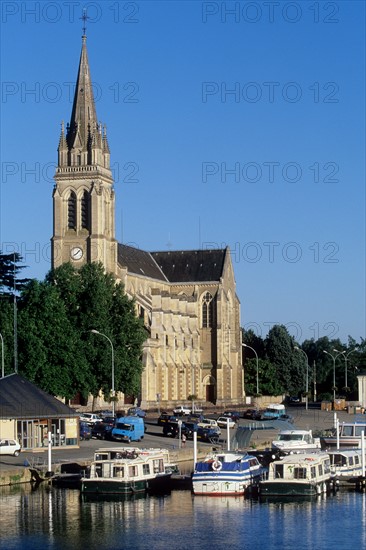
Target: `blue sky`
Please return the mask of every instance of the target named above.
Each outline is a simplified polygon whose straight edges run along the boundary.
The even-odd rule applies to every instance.
[[[23,255],[29,277],[43,278],[48,270],[52,229],[52,188],[61,120],[69,121],[81,46],[82,8],[88,7],[87,43],[98,117],[106,124],[116,182],[116,239],[147,250],[188,249],[231,246],[238,293],[241,304],[241,325],[264,337],[273,323],[284,323],[299,342],[312,337],[338,337],[345,343],[349,334],[357,340],[365,335],[365,8],[364,2],[201,2],[197,1],[143,2],[10,2],[2,1],[2,103],[1,143],[0,246],[4,252],[16,250]]]

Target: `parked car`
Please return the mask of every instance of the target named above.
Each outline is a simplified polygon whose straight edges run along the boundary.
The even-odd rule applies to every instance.
[[[203,442],[206,442],[215,444],[219,442],[219,435],[215,429],[198,427],[197,434],[197,439]]]
[[[112,416],[114,411],[106,409],[108,410],[95,411],[99,416],[103,418]]]
[[[163,427],[163,435],[168,437],[172,437],[174,438],[179,436],[179,426],[178,421],[174,422],[170,422],[166,423]],[[187,438],[190,430],[186,427],[185,423],[182,422],[180,429],[181,429],[181,434],[185,434]],[[192,439],[193,437],[193,432],[192,434]]]
[[[185,428],[185,432],[186,438],[192,440],[193,438],[193,433],[198,430],[198,427],[196,422],[186,421],[185,419],[184,424]]]
[[[259,409],[253,408],[248,408],[250,409],[246,409],[243,414],[243,418],[254,420],[260,420],[261,418],[261,411],[260,413]]]
[[[240,413],[237,411],[225,411],[222,416],[231,418],[235,422],[237,422],[238,421],[240,417]]]
[[[137,416],[143,418],[147,417],[146,416],[146,411],[145,411],[138,407],[133,407],[128,409],[127,414],[129,416]]]
[[[204,419],[204,416],[202,414],[198,413],[193,413],[186,417],[184,421],[185,423],[190,422],[198,423],[199,422]]]
[[[92,413],[81,413],[80,416],[80,421],[88,423],[90,425],[94,424],[94,423],[102,421],[102,416],[101,418],[98,414]]]
[[[20,453],[21,451],[21,447],[19,443],[15,440],[13,439],[1,439],[0,442],[0,455],[8,455],[17,457]]]
[[[173,409],[173,413],[176,415],[181,416],[187,416],[191,415],[191,409],[185,406],[181,405],[180,405]]]
[[[90,440],[92,436],[91,429],[90,425],[88,423],[81,421],[79,425],[80,440]]]
[[[198,422],[197,426],[203,428],[210,428],[216,430],[220,436],[221,432],[220,428],[218,425],[217,421],[213,419],[204,418],[199,422]]]
[[[96,439],[107,440],[112,440],[112,432],[113,424],[112,426],[103,422],[99,422],[94,424],[91,430],[91,437],[92,437]]]
[[[116,418],[117,417],[111,416],[106,416],[102,418],[102,423],[110,426],[114,426]]]
[[[165,411],[162,411],[159,417],[158,416],[157,425],[159,425],[160,426],[168,422],[171,417],[171,414]]]
[[[226,417],[222,416],[217,419],[217,425],[221,428],[227,428],[228,423],[229,424],[229,428],[234,428],[236,425],[235,421],[231,418],[227,416]]]

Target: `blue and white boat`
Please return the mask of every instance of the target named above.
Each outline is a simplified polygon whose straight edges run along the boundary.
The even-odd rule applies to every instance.
[[[192,478],[193,492],[196,495],[219,496],[236,496],[243,495],[259,485],[259,481],[266,478],[268,470],[262,466],[256,457],[246,453],[234,452],[227,451],[211,453],[202,461],[196,463]]]

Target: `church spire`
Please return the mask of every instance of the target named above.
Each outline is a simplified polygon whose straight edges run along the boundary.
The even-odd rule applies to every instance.
[[[71,118],[67,136],[67,140],[69,149],[76,148],[83,151],[87,151],[90,144],[91,136],[97,126],[97,118],[91,79],[86,44],[86,37],[84,33],[82,37],[82,47],[79,66],[74,99]]]

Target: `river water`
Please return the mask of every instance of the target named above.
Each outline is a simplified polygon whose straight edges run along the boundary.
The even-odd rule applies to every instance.
[[[120,550],[185,550],[189,549],[232,550],[323,550],[352,548],[362,550],[366,548],[366,494],[343,488],[334,495],[323,496],[308,500],[274,500],[269,502],[242,498],[195,497],[188,491],[173,491],[170,495],[159,497],[144,497],[132,500],[82,500],[78,490],[61,489],[42,484],[34,491],[29,485],[0,488],[0,549],[81,550],[107,549]]]

